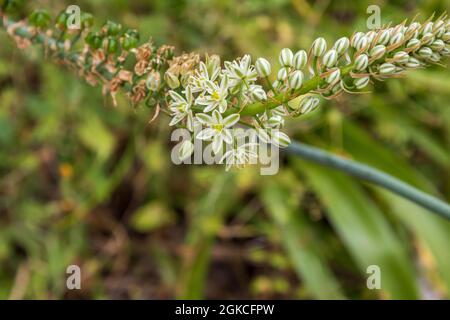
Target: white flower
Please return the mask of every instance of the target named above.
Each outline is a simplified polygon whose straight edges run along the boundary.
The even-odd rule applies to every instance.
[[[191,109],[193,101],[193,97],[191,87],[187,86],[184,92],[185,94],[185,98],[176,92],[171,90],[169,94],[172,100],[169,104],[168,108],[171,112],[172,119],[169,125],[173,126],[177,124],[184,119],[187,118],[187,126],[188,130],[193,131],[193,114]]]
[[[248,143],[237,147],[231,150],[226,152],[222,158],[221,157],[220,163],[226,163],[226,172],[233,166],[242,167],[246,165],[251,163],[252,161],[258,157],[256,152],[252,149],[256,144],[252,143]]]
[[[190,84],[192,88],[192,92],[195,93],[202,92],[202,93],[206,91],[205,82],[210,81],[214,82],[218,77],[220,73],[221,70],[218,65],[212,65],[212,71],[211,69],[208,73],[208,68],[204,62],[200,62],[199,67],[199,69],[195,71],[195,75],[190,78]]]
[[[199,132],[196,137],[197,139],[209,141],[212,140],[212,151],[216,154],[220,151],[224,142],[230,144],[233,142],[232,135],[229,129],[231,127],[239,121],[240,115],[236,113],[230,115],[225,118],[216,110],[214,110],[212,116],[202,113],[196,115],[197,120],[207,127]]]
[[[221,80],[220,86],[213,82],[209,80],[205,81],[204,83],[206,91],[203,95],[199,96],[196,100],[196,104],[206,106],[203,112],[209,112],[218,108],[221,114],[226,111],[227,105],[228,85],[229,81],[228,80],[228,76],[224,75]]]
[[[230,87],[235,87],[243,83],[248,85],[252,82],[256,81],[257,77],[257,73],[254,66],[251,65],[251,59],[250,55],[246,55],[240,59],[235,60],[232,62],[227,61],[225,64],[226,72],[230,80]]]

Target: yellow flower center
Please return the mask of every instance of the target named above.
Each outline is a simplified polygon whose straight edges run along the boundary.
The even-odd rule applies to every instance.
[[[217,132],[223,131],[222,130],[224,126],[222,125],[224,124],[215,124],[211,127]]]
[[[215,91],[211,94],[211,98],[216,101],[219,101],[220,100],[220,96],[218,92],[216,91]]]

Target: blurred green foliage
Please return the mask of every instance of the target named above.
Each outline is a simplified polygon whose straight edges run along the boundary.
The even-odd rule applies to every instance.
[[[284,156],[281,171],[275,176],[260,176],[258,168],[250,168],[226,174],[220,166],[176,166],[171,163],[168,120],[163,116],[149,126],[152,111],[143,107],[133,108],[122,95],[117,108],[103,98],[100,90],[79,81],[76,76],[46,60],[41,47],[20,52],[2,31],[0,45],[0,298],[60,299],[65,298],[295,298],[341,298],[362,299],[415,298],[450,298],[450,223],[396,196],[320,166]],[[255,57],[269,55],[274,63],[281,47],[308,48],[315,37],[323,36],[329,41],[365,28],[367,6],[375,3],[381,7],[383,22],[399,22],[420,13],[422,19],[449,9],[449,0],[405,1],[209,0],[132,0],[85,0],[76,2],[84,10],[94,13],[97,26],[109,19],[140,30],[143,40],[151,36],[157,44],[174,44],[178,50],[217,53],[228,59],[247,53]],[[317,112],[287,124],[290,136],[353,158],[385,171],[431,194],[450,200],[450,76],[446,68],[434,67],[427,70],[412,72],[406,78],[375,84],[372,94],[343,97],[337,101],[326,102]],[[67,291],[65,269],[71,264],[80,265],[82,272],[82,291]],[[368,265],[380,265],[382,274],[382,290],[369,290],[366,286]],[[74,1],[41,1],[31,3],[31,8],[50,8],[55,14]]]

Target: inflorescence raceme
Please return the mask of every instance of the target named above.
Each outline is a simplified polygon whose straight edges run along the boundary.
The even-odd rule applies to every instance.
[[[296,117],[313,111],[320,103],[320,98],[333,99],[343,92],[361,92],[373,79],[380,80],[402,76],[406,70],[423,68],[431,64],[437,64],[450,55],[450,21],[445,14],[436,19],[431,18],[422,23],[414,21],[367,32],[356,32],[350,38],[342,37],[330,46],[323,37],[316,39],[309,50],[293,51],[287,48],[281,49],[276,70],[266,58],[258,58],[253,62],[249,54],[232,61],[225,61],[222,65],[220,57],[216,55],[208,56],[202,61],[198,54],[192,53],[175,56],[173,46],[156,47],[151,41],[139,45],[139,33],[135,30],[124,30],[121,25],[109,21],[98,31],[92,31],[93,17],[87,13],[81,14],[81,29],[71,30],[67,28],[68,13],[63,12],[53,21],[45,11],[40,10],[35,12],[26,20],[15,22],[0,10],[0,15],[4,26],[20,48],[25,48],[34,42],[44,45],[47,56],[67,65],[93,85],[102,84],[104,94],[109,94],[115,103],[115,95],[121,87],[125,89],[133,104],[144,102],[147,106],[156,108],[155,117],[161,110],[171,116],[170,125],[185,128],[193,133],[196,126],[205,128],[195,135],[196,139],[211,141],[213,153],[221,152],[223,145],[235,145],[231,129],[239,123],[255,128],[260,140],[284,147],[290,143],[289,137],[281,131],[287,116]],[[192,142],[187,142],[180,150],[180,157],[185,158],[191,155],[193,148]],[[234,149],[232,153],[245,158],[252,155]]]

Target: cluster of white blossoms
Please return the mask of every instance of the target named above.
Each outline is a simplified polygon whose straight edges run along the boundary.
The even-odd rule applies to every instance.
[[[319,96],[328,99],[334,98],[344,91],[351,93],[365,88],[372,79],[380,79],[400,77],[406,70],[420,68],[441,62],[443,57],[450,55],[450,22],[445,15],[434,21],[430,19],[424,23],[413,22],[366,32],[356,32],[351,38],[341,37],[330,47],[324,38],[317,38],[308,51],[302,50],[294,52],[287,48],[282,49],[279,55],[279,69],[273,74],[270,62],[264,58],[258,58],[253,66],[250,55],[246,55],[231,62],[227,61],[222,69],[219,56],[207,57],[206,61],[200,63],[198,68],[186,84],[169,92],[170,99],[169,106],[172,118],[170,125],[181,125],[193,132],[196,124],[204,127],[194,138],[211,142],[214,153],[219,153],[225,145],[236,145],[232,129],[239,123],[252,127],[258,132],[257,136],[261,141],[285,148],[290,142],[289,136],[279,130],[284,126],[286,116],[298,116],[312,111],[320,104]],[[193,149],[192,142],[183,146],[180,157],[189,157]],[[250,157],[249,153],[236,149],[231,154],[238,154],[241,160]]]

